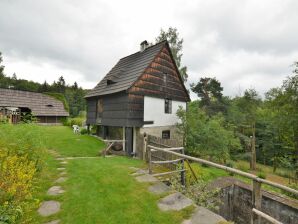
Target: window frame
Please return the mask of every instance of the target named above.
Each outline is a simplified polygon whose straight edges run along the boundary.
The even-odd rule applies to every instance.
[[[171,137],[171,131],[169,130],[163,130],[162,133],[162,137],[161,135],[162,139],[170,139]]]
[[[164,106],[164,110],[165,114],[172,114],[172,99],[166,98],[165,97]]]

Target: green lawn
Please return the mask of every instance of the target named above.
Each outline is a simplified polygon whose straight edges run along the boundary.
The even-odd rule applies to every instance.
[[[47,148],[55,150],[63,156],[97,156],[99,151],[104,148],[104,143],[100,141],[94,137],[85,135],[77,135],[73,134],[71,127],[59,126],[46,126],[42,128],[46,142]]]
[[[62,207],[61,212],[50,217],[42,218],[36,212],[33,214],[27,214],[32,216],[32,223],[42,223],[56,219],[60,219],[62,224],[107,223],[107,224],[118,223],[166,223],[181,223],[182,220],[190,215],[192,207],[180,212],[162,212],[158,209],[157,204],[159,197],[148,192],[148,184],[139,183],[135,181],[134,177],[129,174],[133,171],[129,167],[133,166],[138,167],[144,166],[142,161],[125,157],[95,158],[83,159],[79,158],[68,161],[66,166],[68,180],[60,185],[67,191],[63,195],[54,197],[45,195],[47,190],[58,177],[57,167],[61,166],[58,161],[54,160],[52,155],[48,154],[48,158],[46,160],[47,166],[40,176],[37,190],[35,193],[40,201],[53,199],[62,202]],[[62,156],[96,156],[99,150],[104,148],[104,144],[97,139],[90,136],[74,135],[69,127],[42,127],[46,141],[47,148],[54,150]]]

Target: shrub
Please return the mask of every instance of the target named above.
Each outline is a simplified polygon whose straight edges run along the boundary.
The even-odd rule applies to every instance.
[[[245,164],[244,163],[240,163],[237,165],[237,169],[242,170],[240,171],[248,172],[249,171],[249,167]]]
[[[81,129],[80,133],[83,135],[88,134],[88,130],[84,128],[82,129]]]
[[[77,125],[81,127],[81,125],[82,127],[85,120],[85,118],[81,117],[77,117],[75,118],[68,118],[63,121],[63,125],[66,126],[70,126],[72,127],[73,125]]]
[[[262,172],[259,172],[257,175],[258,177],[262,179],[266,179],[266,174]]]
[[[173,189],[183,193],[185,195],[193,200],[197,205],[205,207],[209,209],[216,210],[218,210],[220,203],[221,205],[220,194],[220,189],[211,189],[207,186],[209,182],[205,182],[201,180],[199,180],[199,181],[189,185],[187,187],[183,187],[180,182],[180,177],[179,175],[175,175],[171,177],[170,182]]]
[[[18,223],[24,213],[30,210],[35,209],[36,205],[35,200],[32,200],[33,182],[34,184],[36,175],[43,167],[43,160],[44,150],[42,142],[42,133],[40,133],[40,127],[32,124],[27,124],[13,125],[5,124],[0,126],[0,223]]]

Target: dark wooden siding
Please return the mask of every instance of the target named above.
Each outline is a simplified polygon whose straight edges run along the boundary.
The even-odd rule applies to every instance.
[[[88,98],[87,100],[86,98],[87,104],[87,122],[85,123],[89,124],[93,124],[92,125],[96,124],[96,108],[97,98]]]
[[[185,102],[189,100],[188,95],[182,83],[175,65],[173,60],[167,47],[165,46],[148,67],[141,76],[134,84],[129,90],[130,95],[144,95],[156,97],[161,98],[171,98],[171,99]]]
[[[141,127],[143,124],[144,97],[142,96],[132,94],[128,94],[124,92],[114,94],[106,95],[94,98],[87,98],[87,124],[98,124],[106,126],[117,126],[122,127],[120,126],[133,127]],[[99,99],[102,99],[103,109],[102,113],[97,113],[97,103]]]

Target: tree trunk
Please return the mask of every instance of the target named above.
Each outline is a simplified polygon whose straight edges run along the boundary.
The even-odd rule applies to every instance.
[[[251,170],[256,170],[256,155],[255,140],[256,142],[255,137],[255,123],[253,123],[252,126],[252,130],[251,149],[252,156],[251,157]]]

